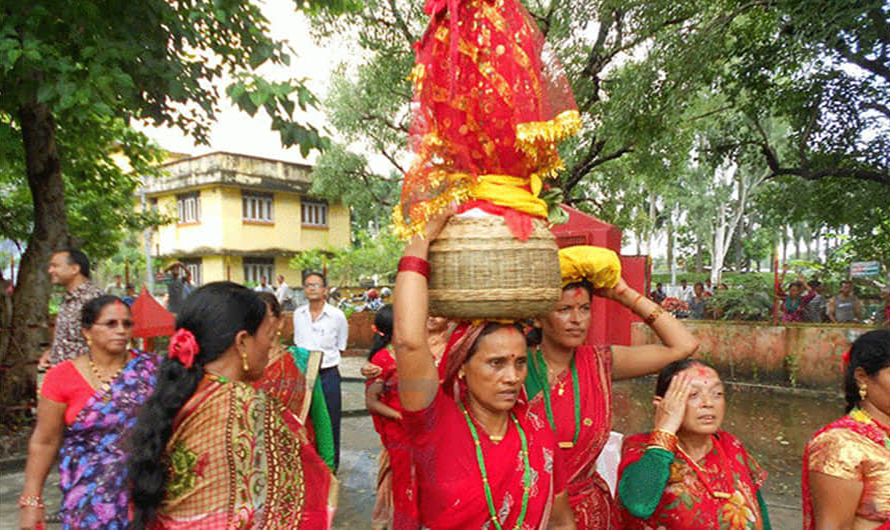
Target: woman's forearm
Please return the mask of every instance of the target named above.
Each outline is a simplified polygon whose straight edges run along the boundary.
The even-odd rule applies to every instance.
[[[395,286],[393,343],[399,382],[399,397],[404,409],[410,411],[422,410],[429,406],[435,397],[438,389],[438,373],[429,349],[426,324],[428,313],[428,292],[427,279],[424,274],[413,270],[403,270],[398,272]],[[428,254],[429,241],[416,237],[408,243],[404,252],[404,257],[426,259]]]
[[[633,516],[642,519],[648,519],[655,513],[670,475],[670,466],[674,459],[674,455],[670,451],[655,448],[647,450],[640,459],[626,467],[622,474],[617,488],[618,498]]]
[[[57,440],[36,440],[33,434],[28,447],[28,456],[25,469],[25,480],[22,495],[27,496],[42,496],[42,492],[45,481],[51,467],[57,456],[61,443],[61,439]]]
[[[619,295],[619,301],[631,310],[640,318],[644,320],[652,316],[657,317],[649,324],[664,346],[673,351],[672,357],[676,360],[687,357],[696,351],[699,344],[694,335],[677,319],[668,312],[661,309],[660,305],[645,297],[633,289],[628,287],[624,292]]]

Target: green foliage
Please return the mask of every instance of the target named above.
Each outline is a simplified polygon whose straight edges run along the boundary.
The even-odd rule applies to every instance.
[[[772,316],[773,302],[773,285],[764,281],[763,277],[759,275],[740,275],[735,278],[734,284],[728,289],[723,290],[719,289],[715,290],[714,295],[708,298],[708,308],[722,320],[763,321],[770,320]]]
[[[290,267],[297,270],[322,270],[326,265],[329,285],[355,285],[376,275],[388,282],[394,278],[398,262],[404,248],[404,243],[393,235],[389,229],[384,229],[376,233],[366,230],[361,230],[356,233],[353,245],[345,249],[316,249],[304,252],[291,260]]]

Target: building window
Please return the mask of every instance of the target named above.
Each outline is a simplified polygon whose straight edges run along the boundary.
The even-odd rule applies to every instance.
[[[188,258],[180,260],[185,267],[188,273],[189,285],[193,287],[197,287],[203,285],[202,268],[202,258]]]
[[[246,221],[272,222],[274,220],[273,215],[273,195],[270,193],[242,192],[242,218]]]
[[[265,277],[267,284],[271,286],[274,279],[274,258],[252,258],[246,257],[243,259],[244,269],[244,283],[259,284],[261,279]]]
[[[323,202],[304,201],[301,202],[301,216],[302,224],[308,226],[313,226],[326,227],[328,224],[328,205]]]
[[[177,195],[177,211],[179,223],[195,223],[200,222],[200,197],[199,192],[192,192],[194,193],[181,194]]]

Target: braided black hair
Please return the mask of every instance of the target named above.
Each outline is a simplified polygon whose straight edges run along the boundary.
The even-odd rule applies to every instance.
[[[267,311],[266,305],[257,295],[241,285],[229,282],[214,282],[197,289],[185,300],[175,326],[194,333],[200,351],[189,369],[176,359],[165,359],[158,369],[155,389],[140,410],[132,434],[128,466],[134,509],[134,519],[130,528],[142,529],[148,526],[164,497],[167,478],[166,446],[172,435],[174,417],[194,393],[204,374],[204,365],[216,359],[232,345],[237,333],[244,330],[253,336],[263,322]]]

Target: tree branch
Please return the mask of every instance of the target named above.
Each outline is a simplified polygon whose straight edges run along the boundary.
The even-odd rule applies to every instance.
[[[391,10],[395,18],[397,27],[405,38],[410,48],[413,46],[416,39],[411,33],[407,26],[404,19],[395,4],[395,0],[389,0],[388,2]]]

